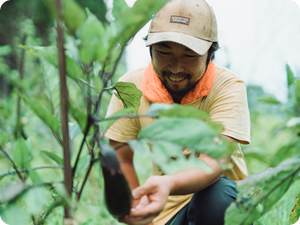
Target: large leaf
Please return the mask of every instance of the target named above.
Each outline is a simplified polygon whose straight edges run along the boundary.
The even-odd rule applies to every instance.
[[[164,173],[169,174],[174,174],[183,170],[189,170],[187,169],[197,168],[202,170],[208,173],[212,172],[212,168],[208,166],[205,162],[196,158],[195,154],[189,154],[189,157],[186,157],[182,152],[183,150],[181,146],[170,142],[164,141],[157,141],[152,144],[152,157],[153,161],[157,164]]]
[[[257,219],[256,223],[263,224],[271,224],[269,225],[278,224],[290,224],[290,213],[294,207],[295,205],[295,199],[298,194],[300,191],[300,181],[296,181],[289,189],[281,198],[277,203],[273,205],[272,209],[258,220]]]
[[[18,183],[12,183],[2,188],[1,187],[0,194],[0,201],[1,203],[10,202],[14,200],[26,191],[27,191],[29,187],[26,183],[20,182]]]
[[[30,219],[31,219],[31,215],[25,211],[23,207],[15,203],[11,204],[10,204],[2,211],[1,212],[1,218],[5,224],[12,225],[28,224]]]
[[[25,141],[21,138],[20,140],[19,138],[14,149],[13,158],[14,163],[15,163],[19,170],[20,169],[27,169],[29,166],[29,164],[32,159],[32,155],[30,149],[28,149],[28,148]]]
[[[300,159],[289,159],[276,167],[268,169],[260,173],[255,174],[250,176],[239,182],[237,188],[238,194],[236,202],[231,204],[226,211],[225,218],[225,224],[231,225],[240,224],[250,224],[266,213],[271,210],[272,206],[287,192],[290,186],[294,183],[298,176],[300,169]],[[241,203],[241,199],[248,199],[247,203]]]
[[[48,190],[43,187],[33,187],[27,191],[27,192],[19,199],[24,202],[26,206],[26,211],[33,215],[36,215],[41,213],[44,209],[44,207],[48,205],[51,195],[49,190]]]
[[[45,124],[49,126],[50,129],[54,132],[60,131],[59,130],[60,127],[59,120],[51,114],[51,112],[50,112],[41,106],[41,104],[35,101],[32,101],[30,98],[23,95],[22,96],[22,97],[25,102],[33,111]]]
[[[125,1],[123,0],[114,0],[113,3],[113,8],[112,12],[114,17],[117,18],[121,18],[123,17],[123,13],[125,14],[129,9],[129,8]]]
[[[207,121],[209,120],[209,116],[206,112],[199,110],[199,109],[192,106],[181,105],[177,104],[172,104],[154,103],[153,105],[152,103],[148,111],[148,114],[153,115],[160,117],[175,117],[192,118],[199,119]]]
[[[57,71],[53,71],[58,68],[58,52],[56,47],[52,46],[47,47],[35,46],[21,46],[19,47],[26,50],[33,56],[38,57],[41,61],[42,66],[45,74],[46,74],[48,78],[48,80],[50,76],[59,77]],[[66,56],[66,67],[67,75],[71,78],[75,80],[77,80],[82,77],[83,77],[83,73],[81,68],[67,53]],[[50,66],[46,64],[45,60],[49,63],[55,67],[49,69],[52,71],[48,71]],[[70,47],[70,42],[69,45]]]
[[[142,0],[136,1],[132,8],[122,7],[125,9],[120,10],[120,6],[124,4],[121,0],[117,0],[119,1],[114,6],[118,8],[113,11],[121,13],[116,19],[115,19],[110,27],[113,31],[110,33],[114,33],[114,37],[110,41],[110,49],[114,47],[116,43],[120,43],[122,47],[149,21],[152,17],[168,0]]]
[[[124,108],[128,108],[133,107],[137,112],[139,105],[140,107],[140,99],[142,96],[143,95],[141,91],[138,89],[136,87],[133,83],[121,82],[117,82],[114,87],[110,88],[114,90],[113,92],[116,96],[118,98],[121,100],[122,100]]]
[[[101,21],[87,9],[86,8],[88,17],[85,22],[84,26],[79,30],[79,34],[81,42],[80,47],[79,53],[82,61],[83,63],[88,64],[92,62],[92,61],[103,60],[106,58],[108,51],[108,41],[107,37],[108,35]]]
[[[154,122],[148,126],[142,129],[139,134],[138,139],[144,139],[148,140],[152,143],[156,141],[166,141],[180,145],[180,146],[189,148],[210,155],[211,157],[220,159],[232,153],[232,148],[228,149],[228,142],[224,139],[219,137],[219,133],[211,127],[206,123],[202,121],[197,119],[187,118],[170,118],[164,117],[158,119]]]
[[[86,17],[85,14],[84,10],[73,0],[63,0],[63,15],[64,21],[67,27],[72,33],[76,31],[75,30],[81,27],[84,23]]]

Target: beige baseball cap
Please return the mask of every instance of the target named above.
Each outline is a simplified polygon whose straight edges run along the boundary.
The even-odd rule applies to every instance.
[[[203,0],[170,0],[164,7],[157,12],[150,25],[146,46],[150,46],[157,43],[168,41],[181,44],[201,55],[204,55],[208,50],[213,42],[218,42],[217,24],[215,14],[211,6],[207,4],[207,2]]]

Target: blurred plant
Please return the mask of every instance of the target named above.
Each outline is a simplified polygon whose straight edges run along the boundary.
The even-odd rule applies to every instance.
[[[252,175],[238,183],[238,197],[236,203],[232,204],[226,211],[226,224],[252,224],[250,223],[267,225],[276,224],[293,224],[299,219],[300,213],[299,205],[297,198],[300,193],[300,181],[299,177],[300,167],[300,120],[299,116],[300,104],[300,78],[295,77],[288,65],[286,66],[287,76],[287,81],[289,93],[287,103],[281,103],[274,96],[265,94],[260,87],[248,87],[249,105],[251,109],[252,137],[258,143],[252,143],[249,147],[244,149],[245,159]]]
[[[194,108],[174,105],[153,104],[147,116],[136,114],[142,94],[132,83],[117,82],[114,86],[110,84],[119,64],[127,42],[150,20],[153,14],[168,1],[156,1],[138,0],[131,9],[123,0],[115,0],[112,12],[115,19],[111,21],[100,21],[87,7],[85,11],[73,0],[45,0],[44,2],[56,21],[57,47],[51,46],[46,47],[25,45],[27,37],[33,38],[35,32],[32,20],[25,20],[29,34],[24,36],[21,42],[20,64],[15,77],[5,76],[17,92],[17,125],[14,133],[19,135],[12,136],[7,126],[1,129],[0,150],[9,165],[9,172],[1,175],[2,179],[15,174],[19,181],[5,180],[5,185],[0,191],[1,214],[4,221],[10,224],[25,224],[30,220],[35,224],[44,224],[53,219],[49,216],[55,213],[62,219],[63,213],[65,223],[74,222],[74,212],[79,209],[83,210],[79,203],[89,176],[93,169],[101,162],[105,189],[105,198],[108,209],[111,214],[118,217],[126,214],[130,207],[131,196],[126,183],[120,180],[124,179],[116,159],[115,150],[108,145],[104,137],[105,130],[116,120],[123,117],[133,118],[143,116],[158,118],[156,122],[141,131],[138,139],[129,142],[133,149],[146,152],[146,143],[152,143],[154,150],[151,157],[156,160],[159,153],[161,160],[156,162],[167,173],[172,173],[181,168],[180,163],[210,171],[206,164],[193,157],[186,158],[180,155],[183,147],[189,147],[193,152],[202,151],[218,159],[232,153],[234,146],[219,136],[223,126],[210,122],[208,115]],[[26,123],[22,123],[20,99],[48,126],[58,144],[49,145],[54,148],[62,147],[64,154],[58,154],[56,149],[39,151],[40,155],[47,157],[57,164],[32,167],[32,161],[36,153],[33,146],[33,130],[26,127]],[[26,66],[25,51],[37,58],[41,65],[45,86],[38,94],[32,91],[32,83],[24,79],[24,67]],[[108,91],[112,91],[123,103],[125,109],[106,119],[104,102],[110,98]],[[55,179],[43,178],[41,169],[63,169],[63,181],[61,174]],[[174,148],[175,162],[164,168],[164,162],[170,158],[170,148]],[[186,138],[173,138],[172,131],[179,134],[183,125],[187,131]],[[9,45],[1,48],[3,54],[9,54]],[[4,99],[2,109],[12,111]],[[163,132],[156,132],[161,126],[170,128]],[[64,212],[56,212],[63,205]],[[8,69],[3,68],[4,74],[8,74]],[[124,189],[124,196],[118,196]],[[195,123],[199,129],[193,130]],[[82,1],[81,5],[88,6]],[[160,155],[158,148],[163,151]],[[15,213],[18,217],[11,217]],[[119,204],[113,204],[117,200]]]

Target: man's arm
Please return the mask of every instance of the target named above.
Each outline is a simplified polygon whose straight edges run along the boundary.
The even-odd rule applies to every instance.
[[[181,195],[194,193],[202,190],[209,186],[218,180],[221,176],[222,170],[216,160],[204,154],[200,154],[199,158],[205,162],[213,168],[213,172],[208,174],[198,169],[194,169],[183,171],[173,175],[156,176],[152,176],[141,186],[134,189],[132,193],[134,198],[140,199],[141,197],[146,196],[149,200],[149,205],[139,205],[131,210],[130,216],[125,217],[122,221],[128,224],[133,224],[140,225],[146,224],[150,222],[164,209],[167,199],[169,195]],[[232,142],[236,140],[229,137],[226,137],[228,141]],[[230,158],[225,158],[224,162],[228,160]]]

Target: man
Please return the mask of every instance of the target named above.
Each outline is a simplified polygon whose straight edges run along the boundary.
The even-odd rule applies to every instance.
[[[147,69],[142,69],[125,74],[120,80],[134,83],[143,93],[138,113],[145,114],[152,103],[157,102],[172,104],[174,103],[191,105],[207,112],[213,121],[222,123],[224,127],[222,134],[230,141],[235,141],[245,144],[250,143],[250,125],[245,84],[239,77],[229,70],[215,65],[213,61],[214,51],[218,48],[217,25],[215,15],[212,8],[203,0],[173,0],[168,3],[157,13],[150,26],[146,44],[150,47],[150,52],[152,60]],[[213,168],[213,172],[209,174],[197,169],[188,170],[172,175],[162,175],[157,166],[153,166],[153,175],[140,187],[133,163],[133,152],[128,145],[124,145],[128,139],[135,139],[140,129],[154,121],[149,118],[142,118],[130,119],[122,118],[112,125],[106,133],[111,145],[116,147],[122,169],[131,187],[134,200],[131,213],[118,221],[133,225],[152,224],[158,225],[169,224],[211,224],[215,225],[224,224],[225,209],[236,199],[236,181],[240,180],[247,176],[247,171],[241,150],[237,149],[230,159],[232,168],[225,171],[221,169],[216,160],[204,154],[200,154],[199,158],[204,161]],[[113,96],[108,111],[107,116],[121,110],[123,106],[120,100]]]

